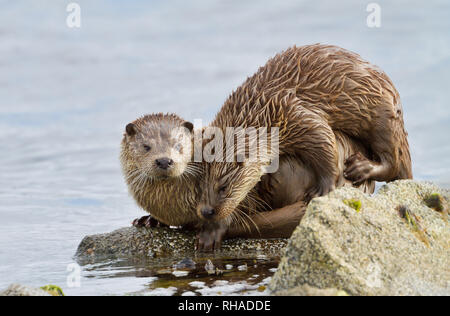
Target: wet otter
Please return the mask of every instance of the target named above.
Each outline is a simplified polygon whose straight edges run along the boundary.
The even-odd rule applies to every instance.
[[[137,204],[153,216],[141,219],[134,224],[153,226],[163,224],[174,226],[186,226],[190,229],[200,229],[205,221],[196,215],[196,208],[200,199],[204,164],[191,162],[191,137],[193,129],[192,125],[175,115],[154,114],[145,116],[127,125],[121,147],[121,164],[128,187]],[[198,248],[208,250],[219,248],[223,237],[289,237],[299,222],[305,210],[305,202],[296,203],[310,187],[315,185],[314,173],[306,166],[294,158],[286,157],[280,161],[280,168],[277,173],[264,176],[260,184],[253,188],[242,202],[234,217],[230,219],[230,225],[219,231],[213,231],[209,229],[200,230]],[[343,178],[344,160],[359,151],[366,157],[370,157],[364,146],[338,132],[336,136],[339,151],[340,163],[337,172],[340,176],[335,185],[352,185]],[[367,192],[373,192],[373,182],[368,181],[361,188]]]
[[[208,251],[220,248],[223,238],[232,238],[236,237],[253,238],[289,238],[294,230],[298,225],[306,210],[307,202],[305,198],[308,191],[317,184],[315,174],[308,165],[293,157],[281,157],[279,169],[276,173],[264,175],[261,180],[250,193],[250,201],[256,198],[264,204],[256,205],[256,209],[245,207],[245,201],[238,206],[239,213],[244,223],[236,223],[233,219],[232,224],[220,222],[212,224],[204,222],[198,237],[197,248]],[[345,178],[343,174],[346,167],[345,162],[348,158],[356,154],[360,155],[366,159],[371,159],[371,154],[363,144],[350,138],[343,133],[337,132],[335,134],[338,153],[338,159],[336,187],[347,186],[353,186],[353,182]],[[370,180],[357,185],[360,190],[370,194],[374,192],[375,182]]]
[[[295,156],[312,171],[317,182],[307,193],[307,201],[315,196],[325,194],[334,188],[337,176],[338,152],[335,133],[339,132],[367,145],[371,155],[370,160],[357,152],[346,160],[344,175],[357,186],[367,180],[388,181],[397,179],[412,178],[411,165],[407,135],[404,129],[402,109],[398,93],[387,75],[378,68],[363,60],[359,55],[335,46],[315,44],[301,47],[293,47],[271,59],[231,94],[211,125],[224,131],[228,127],[253,127],[280,128],[280,155]],[[229,163],[215,162],[206,165],[205,181],[201,200],[197,212],[215,226],[224,226],[244,197],[255,187],[263,175],[262,167],[271,157],[260,157],[257,162]]]
[[[209,251],[219,249],[223,238],[245,237],[250,238],[289,238],[303,216],[308,202],[307,195],[309,191],[317,185],[317,179],[313,170],[306,164],[296,157],[285,156],[280,159],[279,169],[276,173],[263,175],[260,182],[250,191],[249,196],[237,208],[232,214],[232,218],[228,218],[224,221],[214,222],[203,222],[198,238],[198,249]],[[336,172],[338,176],[335,183],[336,187],[349,186],[356,186],[365,193],[372,194],[375,189],[375,181],[367,180],[360,184],[354,185],[352,181],[345,178],[344,173],[347,159],[356,155],[368,159],[372,159],[372,153],[360,142],[355,140],[340,132],[335,132],[338,160]],[[248,200],[255,200],[260,201],[251,207],[247,207]],[[240,216],[244,223],[236,224],[235,216]]]
[[[167,225],[180,226],[199,221],[195,210],[195,206],[198,202],[200,194],[200,184],[202,172],[202,164],[193,162],[191,158],[191,135],[193,128],[192,124],[183,120],[175,115],[154,114],[144,116],[127,125],[121,146],[121,154],[120,158],[123,172],[130,192],[138,205],[148,212],[158,221]]]

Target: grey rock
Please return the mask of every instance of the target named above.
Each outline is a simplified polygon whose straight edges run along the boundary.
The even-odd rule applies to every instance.
[[[75,256],[80,261],[87,259],[115,258],[128,257],[165,257],[169,256],[188,257],[194,252],[194,247],[195,235],[192,233],[170,228],[141,228],[129,227],[120,229],[110,233],[88,236],[83,239],[78,248]],[[287,239],[272,239],[268,240],[258,239],[247,240],[239,239],[233,239],[224,241],[221,253],[230,255],[234,257],[244,256],[249,253],[263,254],[269,256],[279,256],[282,250],[287,245]]]
[[[305,285],[300,286],[290,289],[277,292],[272,295],[279,296],[348,296],[348,294],[344,291],[333,288],[321,289],[313,287],[310,286],[305,284]]]
[[[39,288],[35,288],[22,285],[18,284],[12,284],[5,290],[1,292],[0,291],[0,296],[51,296],[49,293]]]
[[[322,289],[333,288],[342,290],[351,295],[450,295],[450,255],[449,251],[450,239],[450,232],[448,220],[448,202],[450,198],[449,190],[442,189],[430,183],[422,183],[410,180],[391,182],[384,186],[373,196],[369,196],[354,188],[341,188],[324,197],[316,198],[309,204],[305,216],[290,240],[278,269],[268,287],[275,293],[295,293],[301,294],[301,287],[307,286]],[[436,193],[440,194],[445,210],[440,212],[430,208],[424,202],[429,196]],[[359,211],[347,205],[344,200],[360,201],[361,207]]]

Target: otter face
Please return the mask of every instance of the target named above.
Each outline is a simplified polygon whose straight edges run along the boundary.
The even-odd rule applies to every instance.
[[[192,135],[193,125],[180,119],[174,115],[168,115],[157,114],[145,116],[126,126],[126,131],[123,142],[122,159],[123,166],[128,169],[152,179],[162,179],[175,178],[181,176],[187,168],[192,156]]]
[[[218,162],[214,162],[206,165],[206,178],[202,190],[202,196],[197,211],[198,216],[204,220],[209,221],[220,221],[227,220],[231,221],[236,220],[240,212],[239,205],[247,196],[250,191],[260,180],[259,172],[260,168],[259,164],[246,163],[242,164],[236,163]]]

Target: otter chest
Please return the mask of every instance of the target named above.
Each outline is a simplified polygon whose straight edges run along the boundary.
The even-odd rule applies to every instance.
[[[164,223],[173,226],[180,226],[197,220],[196,210],[198,198],[198,193],[196,188],[191,185],[176,183],[164,183],[164,185],[152,185],[139,197],[137,199],[141,207],[143,208],[154,217]]]

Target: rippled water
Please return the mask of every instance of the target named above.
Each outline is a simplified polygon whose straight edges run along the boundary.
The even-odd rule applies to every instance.
[[[450,27],[450,3],[446,1],[378,1],[382,9],[382,28],[374,29],[366,27],[365,1],[285,1],[281,2],[243,1],[78,1],[82,9],[82,29],[70,29],[65,26],[67,1],[0,1],[0,289],[14,281],[35,286],[52,283],[61,285],[67,294],[115,294],[134,293],[150,287],[154,279],[135,276],[140,265],[112,263],[83,269],[82,288],[69,289],[66,285],[67,267],[83,235],[108,231],[128,225],[132,219],[143,214],[128,196],[121,176],[118,161],[118,147],[125,124],[145,113],[161,111],[178,113],[187,119],[203,118],[206,123],[211,120],[229,93],[271,56],[293,44],[299,45],[319,42],[336,44],[355,51],[384,69],[394,81],[402,97],[416,178],[435,181],[450,188],[450,150],[448,138],[450,130],[449,91],[450,73],[450,42],[448,34]]]

